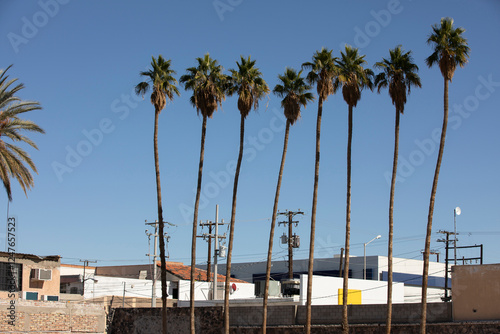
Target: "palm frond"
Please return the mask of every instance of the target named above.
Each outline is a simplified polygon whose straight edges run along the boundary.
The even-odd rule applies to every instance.
[[[20,114],[35,110],[41,110],[40,103],[33,101],[23,101],[15,94],[25,87],[23,84],[15,84],[17,79],[9,80],[6,74],[7,70],[11,68],[12,64],[4,71],[0,71],[0,176],[10,202],[12,199],[12,192],[10,179],[14,177],[18,182],[25,193],[34,185],[33,178],[30,169],[36,173],[36,166],[26,151],[16,145],[6,142],[5,138],[15,142],[22,142],[36,149],[38,148],[35,142],[25,135],[26,132],[45,133],[43,129],[33,122],[29,120],[20,119]]]

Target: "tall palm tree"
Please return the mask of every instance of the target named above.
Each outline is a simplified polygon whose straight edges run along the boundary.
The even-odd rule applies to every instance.
[[[334,92],[342,86],[342,91],[343,97],[349,108],[348,125],[347,167],[347,185],[346,208],[346,222],[345,249],[345,262],[343,276],[343,306],[342,321],[343,333],[348,334],[348,316],[347,311],[349,261],[350,223],[351,199],[351,149],[353,121],[353,108],[357,106],[357,102],[361,99],[361,93],[364,88],[373,89],[373,84],[372,80],[373,74],[372,70],[363,68],[363,64],[365,64],[364,55],[359,55],[357,48],[346,45],[345,52],[341,52],[341,58],[336,62],[339,68],[339,72],[334,82]]]
[[[424,254],[424,266],[423,271],[422,294],[421,333],[425,333],[426,327],[427,294],[428,272],[433,213],[439,173],[443,154],[446,135],[448,116],[448,86],[452,79],[457,66],[464,67],[468,61],[470,48],[468,46],[467,39],[462,36],[466,29],[453,27],[453,19],[449,18],[442,18],[439,26],[436,24],[432,26],[433,31],[426,42],[434,47],[434,52],[426,59],[426,63],[429,67],[438,64],[444,80],[444,114],[440,144],[433,182],[430,199]]]
[[[237,189],[243,153],[245,120],[252,108],[258,109],[259,101],[269,94],[269,87],[262,77],[262,73],[255,66],[256,60],[251,60],[250,56],[246,60],[242,55],[239,64],[237,61],[238,70],[231,69],[231,86],[228,92],[229,95],[236,93],[238,94],[238,107],[241,116],[240,127],[240,140],[238,157],[234,180],[230,226],[226,271],[225,288],[224,319],[225,332],[229,334],[229,291],[231,268],[231,262],[233,246],[235,218],[236,210]]]
[[[404,109],[407,98],[407,94],[410,94],[411,87],[421,87],[421,81],[418,75],[418,66],[414,63],[411,55],[411,51],[403,52],[401,45],[389,51],[390,55],[389,59],[383,58],[383,61],[375,63],[375,67],[383,71],[375,77],[375,84],[379,94],[382,88],[389,88],[389,95],[396,110],[395,127],[395,139],[392,176],[390,193],[389,216],[388,264],[387,312],[386,325],[386,333],[390,334],[391,330],[392,308],[393,258],[393,217],[394,197],[399,145],[399,136],[400,114],[404,114]]]
[[[313,94],[309,92],[311,88],[301,76],[303,71],[298,71],[286,67],[284,75],[278,75],[279,83],[273,88],[273,93],[282,99],[281,106],[284,110],[284,114],[287,119],[284,140],[283,151],[276,189],[275,197],[271,222],[268,253],[266,271],[266,277],[263,304],[263,318],[262,331],[266,334],[267,318],[267,308],[269,285],[274,233],[282,178],[287,150],[290,126],[292,125],[300,118],[301,106],[305,108],[308,103],[314,100]]]
[[[176,72],[171,69],[171,60],[165,60],[160,54],[157,60],[152,56],[151,67],[148,71],[140,71],[140,75],[145,77],[146,81],[141,82],[135,86],[135,94],[144,96],[151,88],[152,90],[150,100],[155,109],[154,134],[154,152],[156,179],[159,232],[160,236],[164,236],[164,226],[162,204],[159,163],[158,142],[158,124],[160,112],[166,107],[167,100],[172,101],[175,93],[178,97],[180,94],[176,86],[177,81],[173,76]],[[160,237],[161,283],[162,295],[162,323],[163,333],[167,333],[167,293],[165,247],[164,237]]]
[[[316,215],[317,199],[319,176],[320,154],[320,141],[321,123],[323,104],[327,99],[329,95],[333,94],[333,80],[336,76],[338,71],[335,63],[336,58],[332,56],[332,50],[322,48],[321,51],[316,51],[313,57],[313,61],[304,63],[302,67],[310,70],[307,76],[308,83],[316,85],[318,97],[318,109],[316,131],[316,144],[315,167],[313,198],[311,217],[310,247],[309,252],[308,278],[306,310],[306,333],[310,334],[311,320],[311,307],[313,266],[314,258],[314,243],[315,233]]]
[[[214,113],[225,99],[228,86],[228,77],[222,73],[223,69],[221,65],[207,53],[203,58],[197,58],[197,66],[188,68],[187,73],[180,78],[180,82],[184,85],[186,90],[192,90],[193,94],[190,99],[191,103],[196,109],[198,114],[201,114],[203,118],[201,138],[201,143],[198,176],[197,191],[195,201],[192,237],[191,264],[190,293],[190,323],[191,333],[195,334],[194,301],[194,292],[196,252],[196,242],[198,211],[201,190],[204,155],[204,149],[207,119],[212,117]]]
[[[5,137],[14,142],[23,142],[36,149],[38,149],[36,144],[23,133],[30,132],[45,133],[44,130],[32,121],[19,118],[20,114],[30,111],[42,109],[39,103],[34,101],[24,101],[15,94],[25,87],[22,83],[15,84],[18,79],[10,79],[6,72],[13,66],[11,65],[4,70],[0,70],[0,177],[3,183],[9,201],[12,201],[11,183],[10,182],[11,177],[15,177],[26,195],[28,190],[35,185],[30,169],[37,174],[36,167],[29,154],[19,147],[5,141],[2,137]]]

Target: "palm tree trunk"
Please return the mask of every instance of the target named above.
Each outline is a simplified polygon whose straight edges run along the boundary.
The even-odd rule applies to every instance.
[[[389,219],[389,229],[388,252],[388,268],[387,303],[386,333],[386,334],[390,334],[391,330],[392,312],[392,302],[393,268],[393,216],[394,198],[395,188],[397,169],[397,165],[399,145],[399,133],[400,115],[400,111],[396,108],[395,135],[394,154],[393,163],[393,167],[391,185],[390,196]]]
[[[235,173],[233,190],[232,207],[231,219],[230,224],[230,228],[226,266],[225,292],[224,313],[224,323],[225,333],[229,334],[229,291],[231,267],[231,262],[233,246],[235,220],[236,208],[237,192],[239,176],[242,161],[244,138],[245,118],[242,114],[240,125],[240,140],[239,153]]]
[[[343,301],[342,322],[343,334],[349,334],[348,315],[348,284],[349,262],[350,245],[349,247],[350,239],[350,224],[351,202],[351,147],[352,139],[353,117],[353,106],[349,105],[348,135],[347,158],[347,185],[346,208],[346,224],[345,247],[345,261],[343,277]]]
[[[316,133],[316,144],[315,167],[314,188],[313,193],[313,197],[311,219],[310,244],[309,254],[308,275],[307,293],[306,310],[306,323],[305,325],[306,333],[310,334],[311,330],[311,320],[312,298],[312,284],[313,276],[314,254],[315,229],[316,221],[317,196],[318,192],[320,157],[320,142],[321,122],[322,114],[323,100],[320,95],[318,102],[318,109]]]
[[[195,202],[193,224],[192,239],[191,262],[190,292],[190,326],[191,334],[195,334],[195,302],[194,298],[195,286],[195,274],[196,252],[196,238],[197,230],[198,210],[201,191],[203,169],[204,155],[204,148],[206,132],[207,116],[204,115],[203,118],[200,154],[198,175],[197,190]]]
[[[444,149],[447,128],[448,116],[448,80],[444,77],[444,115],[438,156],[431,193],[429,208],[427,228],[425,243],[424,256],[423,281],[422,280],[421,321],[421,328],[420,330],[421,334],[426,334],[426,328],[427,294],[428,278],[429,260],[433,213],[439,175]]]
[[[273,241],[274,236],[276,219],[277,215],[279,198],[280,191],[282,178],[285,162],[286,157],[290,125],[290,121],[287,120],[285,133],[284,140],[282,157],[281,162],[276,190],[272,216],[269,243],[267,262],[265,286],[263,302],[263,314],[262,333],[266,334],[267,320],[267,312],[268,296],[272,257]]]
[[[162,207],[161,190],[160,177],[159,162],[158,143],[158,122],[159,118],[160,110],[155,110],[154,139],[154,148],[155,168],[156,176],[157,196],[158,218],[159,227],[160,241],[160,249],[161,271],[161,279],[162,301],[162,333],[165,334],[167,333],[167,291],[166,272],[165,249],[165,243],[163,238],[164,228],[163,216]],[[156,263],[153,264],[156,266]]]

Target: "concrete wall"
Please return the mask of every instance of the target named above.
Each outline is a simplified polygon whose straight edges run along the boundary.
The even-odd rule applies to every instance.
[[[151,298],[152,294],[152,280],[101,276],[95,275],[97,276],[93,276],[94,280],[87,280],[85,283],[85,294],[84,296],[86,300],[98,298],[106,296],[123,296],[124,284],[125,282],[125,297]],[[172,300],[173,288],[173,282],[167,282],[167,288],[168,298]],[[161,281],[156,281],[156,295],[161,298]]]
[[[117,309],[113,318],[110,334],[160,333],[161,314],[159,309]],[[290,326],[303,325],[305,321],[306,306],[269,306],[268,311],[268,326]],[[240,328],[261,326],[262,322],[262,305],[250,307],[230,307],[230,326],[234,328],[233,332],[238,333]],[[221,333],[221,327],[223,323],[222,307],[197,307],[195,311],[197,332],[202,333]],[[349,320],[350,324],[385,323],[386,318],[385,308],[378,305],[354,305],[349,307]],[[313,316],[312,321],[313,325],[336,325],[342,322],[342,306],[332,305],[330,306],[313,306],[312,312]],[[420,323],[420,304],[393,304],[393,323]],[[168,310],[168,324],[169,332],[176,333],[189,333],[189,308],[175,308]],[[451,322],[451,303],[430,303],[428,307],[428,323]],[[280,333],[291,333],[287,330]]]
[[[455,323],[427,324],[426,331],[427,334],[460,334],[464,333],[471,334],[495,334],[500,332],[500,323],[496,322],[488,323]],[[377,324],[365,325],[349,325],[350,333],[363,334],[385,333],[385,324]],[[420,334],[420,324],[392,324],[391,331],[392,334]],[[304,326],[295,326],[293,327],[271,327],[267,329],[267,334],[304,334]],[[316,326],[312,328],[312,333],[317,334],[343,334],[342,329],[340,325],[332,325],[328,326]],[[234,327],[230,329],[230,334],[260,334],[260,327]]]
[[[492,264],[488,265],[461,265],[452,267],[452,286],[453,314],[454,320],[500,320],[500,264]]]
[[[317,276],[313,276],[312,305],[338,305],[338,289],[343,289],[343,279],[337,277]],[[387,282],[376,281],[356,279],[349,279],[349,289],[361,290],[362,304],[385,304],[387,301]],[[404,285],[401,283],[393,283],[393,303],[404,303]],[[307,295],[307,285],[308,279],[307,275],[301,275],[300,280],[300,304],[305,306]]]
[[[76,333],[104,333],[106,320],[105,311],[103,305],[84,304],[57,302],[27,301],[23,300],[17,300],[15,304],[15,314],[16,320],[13,326],[4,320],[0,321],[0,333],[7,333],[12,332],[23,333],[55,332]],[[8,314],[9,300],[0,300],[0,319],[8,319]]]
[[[230,295],[230,300],[239,299],[255,298],[255,289],[254,284],[250,283],[234,283],[236,287],[236,290],[229,290],[233,292]],[[196,281],[195,284],[195,300],[202,301],[211,300],[211,290],[212,284],[209,282],[200,282]],[[186,280],[181,280],[178,282],[179,286],[179,306],[184,306],[187,304],[181,301],[190,301],[190,281]],[[218,286],[219,288],[219,299],[224,299],[224,290],[225,286],[223,282],[219,282]]]
[[[60,267],[60,274],[61,276],[70,275],[83,275],[84,270],[84,266],[82,265],[77,265],[61,264]],[[85,268],[85,273],[86,277],[94,276],[96,268],[87,266]]]
[[[422,287],[420,286],[404,286],[404,303],[420,303],[421,299]],[[438,288],[427,288],[427,302],[437,303],[442,302],[441,296],[442,298],[444,295],[444,289]]]
[[[148,308],[141,309],[136,307],[135,309],[115,309],[112,322],[108,334],[152,334],[161,333],[161,308],[154,309]],[[197,333],[210,334],[219,334],[223,332],[223,317],[222,308],[218,307],[212,308],[195,308],[195,327]],[[167,323],[168,333],[189,333],[190,315],[189,317],[190,308],[174,308],[168,309],[167,316]]]

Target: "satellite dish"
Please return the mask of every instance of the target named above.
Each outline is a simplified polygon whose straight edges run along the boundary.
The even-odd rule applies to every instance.
[[[460,207],[456,207],[455,210],[456,215],[460,215],[461,214],[461,210]]]

